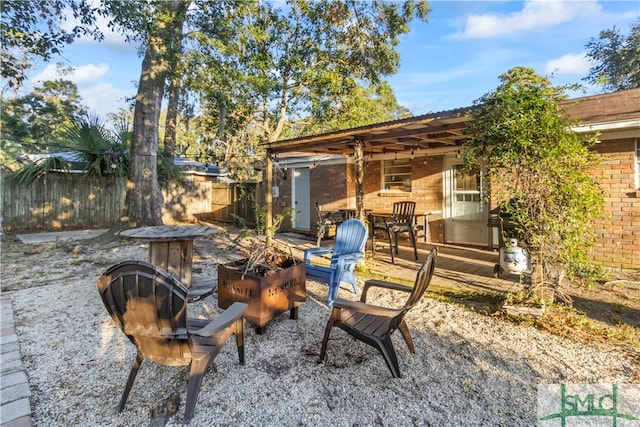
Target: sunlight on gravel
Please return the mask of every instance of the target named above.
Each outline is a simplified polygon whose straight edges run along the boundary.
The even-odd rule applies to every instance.
[[[339,329],[332,330],[326,364],[317,362],[329,310],[326,305],[327,285],[307,280],[308,299],[300,308],[297,322],[284,313],[269,323],[265,334],[257,335],[253,324],[246,323],[246,365],[239,366],[234,340],[230,339],[216,359],[217,372],[206,372],[191,425],[316,426],[401,425],[438,426],[529,426],[537,424],[536,401],[538,384],[575,383],[638,383],[638,354],[631,350],[599,344],[583,344],[479,314],[455,305],[426,298],[405,317],[415,341],[416,354],[410,354],[399,332],[393,336],[403,378],[393,379],[381,356],[373,348],[356,341]],[[160,366],[144,362],[122,414],[115,411],[136,351],[106,313],[96,289],[97,278],[110,264],[129,259],[147,260],[147,247],[120,242],[86,249],[75,255],[53,247],[44,253],[25,255],[6,268],[4,288],[12,290],[17,330],[32,392],[33,424],[39,426],[107,426],[180,425],[186,397],[186,368]],[[231,258],[221,237],[213,237],[196,252],[198,273],[216,278],[216,264]],[[215,294],[188,306],[190,317],[214,318],[220,313]],[[381,305],[399,305],[400,296],[371,292],[372,301]],[[348,287],[342,287],[339,297],[357,299]],[[64,267],[47,267],[62,262]]]

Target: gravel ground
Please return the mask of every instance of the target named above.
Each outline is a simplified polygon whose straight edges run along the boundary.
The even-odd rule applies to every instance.
[[[638,353],[600,344],[587,345],[481,315],[459,306],[426,298],[405,317],[414,338],[417,354],[410,354],[399,332],[393,336],[403,378],[393,379],[381,356],[372,348],[354,340],[338,328],[332,331],[326,363],[318,363],[321,341],[329,311],[325,302],[328,287],[318,282],[307,281],[308,300],[300,308],[298,320],[290,320],[286,313],[270,322],[264,335],[257,335],[252,324],[246,324],[246,365],[239,366],[233,338],[228,342],[216,359],[217,371],[205,374],[191,426],[241,425],[266,426],[528,426],[537,424],[537,385],[564,383],[638,383]],[[45,252],[28,254],[3,266],[4,286],[10,288],[12,279],[16,326],[32,392],[33,421],[35,426],[156,426],[181,424],[186,396],[186,368],[164,367],[144,362],[123,413],[115,413],[136,350],[107,315],[94,285],[100,273],[113,263],[126,259],[146,259],[146,247],[118,244],[66,253],[57,246]],[[189,306],[190,317],[214,318],[219,312],[215,294]],[[215,264],[229,256],[221,250],[199,255],[196,263],[204,275],[215,275]],[[371,294],[373,301],[382,305],[400,304],[400,295]],[[339,291],[342,298],[356,299],[347,287]],[[19,280],[29,282],[29,288],[17,284]]]

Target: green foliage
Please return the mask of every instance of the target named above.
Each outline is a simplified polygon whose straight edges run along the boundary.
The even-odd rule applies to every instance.
[[[589,75],[583,80],[595,85],[602,85],[605,91],[616,91],[636,88],[640,88],[640,19],[630,29],[628,36],[623,36],[615,26],[613,29],[601,31],[598,39],[592,38],[586,46],[586,55],[594,65],[590,70]]]
[[[70,152],[75,154],[79,159],[80,166],[75,166],[74,170],[79,167],[88,175],[97,176],[103,176],[114,174],[121,176],[126,175],[128,159],[127,148],[122,144],[117,135],[107,130],[97,116],[84,115],[75,120],[60,132],[60,142],[48,146],[58,152]],[[68,172],[72,169],[68,161],[54,155],[25,165],[14,173],[12,178],[21,184],[27,185],[38,179],[43,179],[47,173],[54,171],[59,172]]]
[[[385,1],[367,2],[347,0],[289,2],[285,5],[277,2],[255,2],[235,3],[234,7],[206,14],[190,35],[199,47],[186,55],[186,82],[199,96],[203,110],[203,142],[215,157],[237,172],[238,177],[250,176],[253,160],[261,155],[256,149],[260,142],[278,140],[291,122],[297,122],[298,133],[302,121],[311,118],[314,127],[321,129],[343,127],[364,121],[364,112],[356,107],[359,100],[369,100],[374,106],[374,115],[369,111],[369,120],[377,120],[376,112],[382,110],[390,114],[405,114],[383,82],[382,77],[395,73],[399,65],[399,57],[396,49],[400,35],[409,32],[409,23],[415,18],[426,20],[428,9],[426,1]],[[198,4],[203,13],[208,7],[217,7]],[[329,123],[322,123],[327,116]]]
[[[232,214],[237,223],[243,230],[240,234],[239,239],[254,236],[267,236],[266,242],[270,243],[274,235],[280,228],[284,220],[288,217],[292,220],[294,219],[295,211],[292,207],[286,207],[282,209],[281,213],[275,216],[270,227],[266,227],[268,208],[266,205],[261,205],[256,202],[256,191],[251,187],[240,186],[240,195],[241,199],[248,201],[252,206],[256,223],[254,229],[249,229],[245,219],[235,214]]]
[[[273,237],[280,228],[284,220],[288,217],[293,221],[295,214],[295,210],[290,207],[283,208],[281,213],[278,214],[273,218],[271,227],[266,227],[266,221],[268,209],[268,206],[264,205],[265,206],[254,205],[254,209],[256,217],[256,225],[255,230],[258,235],[264,235],[268,237]]]
[[[369,125],[375,123],[400,119],[411,116],[411,112],[398,104],[393,90],[386,81],[376,85],[365,88],[356,84],[349,92],[337,96],[322,98],[312,97],[313,101],[310,117],[290,124],[285,130],[284,135],[289,138],[334,131],[347,128],[352,128]]]
[[[63,132],[63,143],[57,145],[64,150],[79,153],[84,162],[87,175],[96,176],[106,176],[114,173],[119,176],[126,176],[127,162],[126,147],[116,134],[106,129],[100,118],[94,115],[86,115],[76,121]]]
[[[557,102],[565,98],[562,88],[552,87],[548,80],[537,75],[532,69],[517,67],[502,75],[500,87],[475,101],[466,132],[471,136],[464,148],[465,165],[469,168],[482,167],[487,197],[498,203],[503,213],[509,214],[523,243],[528,247],[533,259],[541,269],[543,281],[560,282],[565,271],[572,277],[578,277],[589,271],[588,252],[595,242],[592,221],[601,217],[603,210],[603,191],[589,172],[597,166],[599,160],[589,148],[597,141],[597,134],[581,136],[570,130],[574,124]]]
[[[161,188],[168,189],[172,183],[183,185],[187,183],[186,177],[180,168],[171,160],[159,154],[157,165],[158,184]]]
[[[21,86],[31,65],[31,58],[39,57],[48,62],[53,55],[61,53],[63,48],[82,35],[91,35],[97,39],[102,39],[104,35],[96,28],[96,18],[91,1],[81,0],[42,0],[38,1],[14,0],[0,1],[0,41],[0,52],[2,56],[1,77],[7,81],[8,87],[15,89]],[[73,16],[74,21],[71,25],[67,25],[67,18]]]
[[[274,217],[271,227],[266,227],[266,220],[268,209],[265,205],[261,206],[254,202],[253,204],[256,220],[256,226],[252,229],[248,229],[245,219],[233,214],[232,215],[242,228],[239,234],[232,242],[228,250],[237,248],[242,240],[249,238],[253,238],[264,235],[264,239],[258,248],[253,247],[251,258],[258,253],[262,256],[273,249],[278,250],[274,246],[274,242],[273,238],[281,226],[286,217],[294,218],[295,210],[289,207],[283,208],[282,212]],[[249,195],[250,200],[256,199]]]
[[[76,153],[86,175],[97,176],[105,176],[113,174],[124,178],[127,174],[129,159],[129,144],[131,131],[121,121],[114,131],[107,129],[104,124],[98,116],[85,115],[76,120],[61,133],[63,142],[51,146],[59,151]],[[71,164],[60,157],[52,156],[25,165],[14,173],[10,178],[25,186],[36,180],[45,178],[48,172],[67,172],[71,171]],[[168,188],[171,183],[184,185],[186,181],[184,174],[174,163],[163,156],[159,156],[157,161],[158,173],[158,183],[163,188]]]
[[[1,113],[2,134],[3,139],[22,145],[24,151],[43,151],[48,146],[63,139],[62,132],[78,117],[84,114],[84,108],[81,104],[81,98],[75,84],[67,80],[60,79],[53,81],[44,81],[31,92],[23,96],[2,100],[3,106]]]
[[[222,163],[234,172],[237,179],[252,179],[255,175],[252,166],[254,159],[263,156],[258,150],[259,142],[278,140],[288,122],[313,114],[322,117],[322,106],[334,108],[345,100],[356,86],[373,87],[398,70],[399,58],[396,48],[401,35],[410,31],[409,24],[414,18],[425,20],[429,10],[426,0],[380,1],[334,0],[275,2],[223,0],[209,1],[191,0],[163,1],[104,0],[96,6],[87,0],[45,0],[36,2],[2,2],[2,37],[10,49],[26,48],[30,54],[47,60],[80,34],[90,32],[98,37],[102,34],[92,28],[98,16],[106,18],[108,25],[143,46],[145,57],[142,63],[140,84],[135,111],[132,152],[156,154],[160,107],[167,81],[181,76],[183,94],[191,91],[202,113],[197,151],[209,156],[206,161]],[[158,197],[139,197],[129,191],[126,215],[132,223],[150,223],[160,220]],[[134,164],[129,171],[136,187],[157,195],[156,176],[138,173],[150,167],[142,162],[149,157],[133,156]],[[70,35],[60,31],[69,10],[78,20]],[[191,117],[189,107],[182,109],[184,117]],[[6,73],[20,79],[17,69]]]
[[[60,172],[67,172],[70,170],[70,166],[68,162],[58,157],[51,157],[27,164],[13,173],[9,175],[9,179],[17,184],[26,186],[29,185],[37,180],[44,179],[48,173],[53,171]]]

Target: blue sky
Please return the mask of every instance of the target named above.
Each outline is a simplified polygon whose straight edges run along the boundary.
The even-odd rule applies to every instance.
[[[588,73],[590,65],[584,56],[586,44],[602,30],[617,27],[625,36],[640,14],[640,1],[598,1],[594,0],[548,1],[529,0],[525,1],[432,1],[428,23],[413,22],[411,33],[403,36],[399,47],[401,66],[397,74],[387,78],[394,90],[399,103],[408,108],[416,115],[468,106],[484,94],[497,87],[499,75],[516,66],[532,67],[539,75],[549,76],[555,85],[580,82]],[[106,114],[126,105],[124,99],[135,95],[135,84],[139,78],[142,59],[136,53],[136,46],[128,45],[116,34],[107,32],[105,41],[99,44],[90,40],[80,40],[66,49],[62,57],[53,60],[75,68],[75,72],[68,78],[77,84],[84,104],[106,119]],[[30,83],[55,78],[55,64],[41,64]],[[601,88],[588,88],[587,94],[599,93]],[[571,96],[584,96],[581,92]]]

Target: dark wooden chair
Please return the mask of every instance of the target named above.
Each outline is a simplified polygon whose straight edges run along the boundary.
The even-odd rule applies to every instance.
[[[388,237],[390,247],[390,251],[392,263],[396,263],[394,255],[398,254],[398,233],[408,232],[413,246],[415,260],[418,260],[416,240],[415,202],[410,201],[394,202],[392,215],[389,220],[385,219],[384,223],[374,222],[372,233],[372,252],[375,256],[375,232],[377,228],[385,231]]]
[[[306,278],[315,279],[329,284],[328,303],[330,308],[336,298],[341,281],[352,283],[354,293],[358,293],[357,283],[354,271],[357,263],[364,260],[364,254],[368,233],[367,228],[363,222],[355,218],[351,218],[340,224],[337,229],[335,241],[335,245],[309,249],[305,250],[304,256],[306,267]],[[315,257],[330,257],[329,265],[318,265]]]
[[[336,299],[326,326],[320,354],[320,361],[325,361],[328,340],[332,327],[338,327],[357,339],[377,349],[382,355],[394,378],[401,378],[397,357],[391,339],[391,335],[395,330],[399,329],[411,353],[415,353],[414,344],[407,325],[404,319],[405,315],[422,297],[430,282],[434,272],[437,253],[437,248],[433,247],[419,270],[413,287],[379,280],[368,280],[365,284],[360,301],[351,301],[340,299]],[[391,290],[408,292],[409,296],[404,306],[398,309],[380,307],[366,303],[367,291],[372,287],[379,287]]]
[[[187,318],[187,288],[174,276],[144,261],[126,261],[110,267],[99,279],[97,284],[103,303],[116,324],[137,348],[137,354],[132,367],[121,399],[117,410],[122,412],[142,361],[147,360],[166,366],[190,366],[184,422],[189,422],[193,415],[203,376],[208,367],[212,365],[216,356],[231,334],[235,335],[240,364],[244,364],[244,334],[243,315],[247,307],[245,303],[235,303],[213,321]]]

